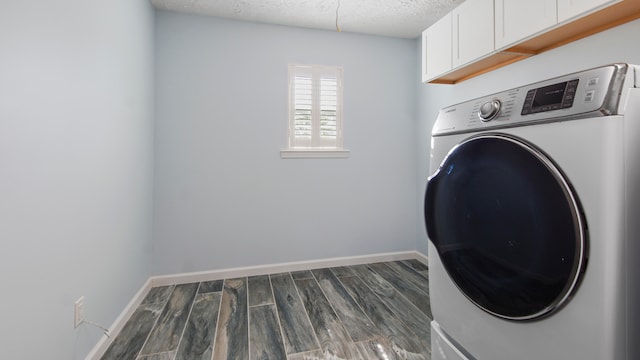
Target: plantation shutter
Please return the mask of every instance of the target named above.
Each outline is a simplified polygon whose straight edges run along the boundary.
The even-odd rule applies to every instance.
[[[336,149],[342,147],[341,109],[342,93],[342,68],[304,65],[289,65],[290,107],[289,148],[328,148]]]

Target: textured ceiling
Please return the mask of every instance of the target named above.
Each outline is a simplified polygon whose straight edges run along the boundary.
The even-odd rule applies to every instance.
[[[178,11],[247,21],[330,30],[336,30],[336,9],[338,25],[342,31],[386,36],[406,38],[416,38],[426,28],[462,2],[464,0],[151,0],[154,6],[160,9]]]

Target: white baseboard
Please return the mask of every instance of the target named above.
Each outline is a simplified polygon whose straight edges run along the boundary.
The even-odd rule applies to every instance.
[[[142,302],[144,298],[153,286],[150,277],[138,291],[120,314],[115,320],[109,328],[109,337],[103,335],[99,341],[89,353],[85,359],[86,360],[91,360],[98,359],[103,356],[106,351],[111,344],[113,340],[122,329],[128,320]]]
[[[113,340],[122,329],[126,322],[137,308],[152,287],[172,285],[187,283],[270,274],[342,266],[350,266],[380,262],[416,259],[427,265],[429,260],[426,255],[416,251],[387,253],[335,258],[304,261],[255,266],[197,272],[184,273],[150,277],[136,294],[123,311],[116,319],[110,328],[110,337],[103,336],[98,343],[87,356],[86,360],[98,359],[103,355]]]
[[[372,263],[377,262],[417,259],[424,262],[422,258],[427,258],[416,251],[408,251],[404,252],[398,252],[334,258],[284,263],[226,269],[198,272],[194,272],[151,277],[152,286],[162,286],[193,282],[197,282],[224,279],[295,271],[308,270],[341,266],[348,266]]]
[[[420,252],[416,251],[415,253],[416,255],[416,259],[428,266],[429,264],[428,260],[428,256]]]

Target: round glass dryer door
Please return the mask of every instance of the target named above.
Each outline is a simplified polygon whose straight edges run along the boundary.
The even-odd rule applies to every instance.
[[[548,315],[567,301],[578,283],[586,262],[586,231],[578,201],[561,171],[541,152],[521,139],[501,134],[487,134],[468,139],[454,148],[444,160],[439,169],[428,181],[425,202],[425,217],[428,235],[450,277],[467,298],[484,310],[496,316],[512,320],[528,320]]]

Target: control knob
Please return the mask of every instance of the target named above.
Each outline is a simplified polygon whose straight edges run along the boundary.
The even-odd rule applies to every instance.
[[[480,108],[478,115],[483,122],[487,122],[495,118],[499,114],[501,107],[501,103],[499,99],[494,99],[483,104]]]

